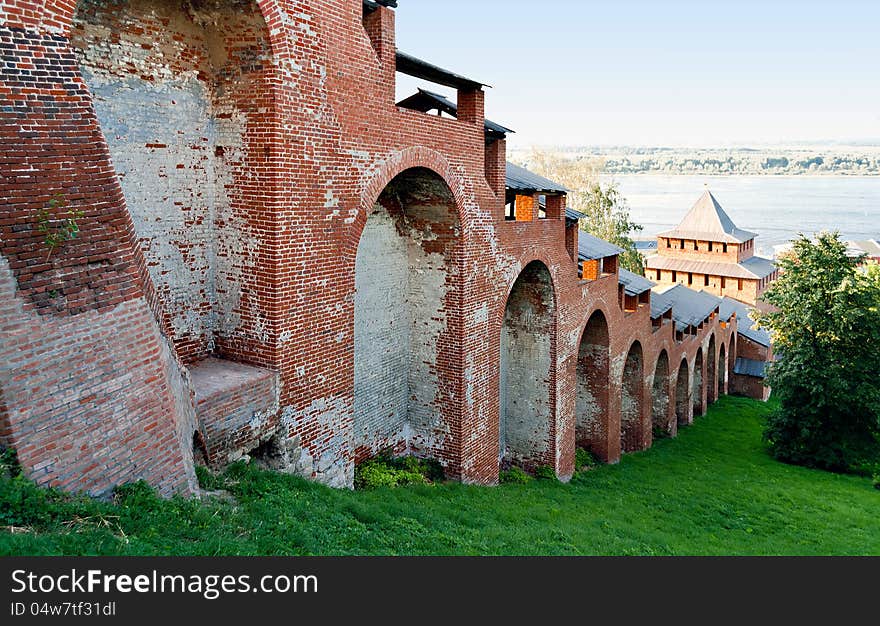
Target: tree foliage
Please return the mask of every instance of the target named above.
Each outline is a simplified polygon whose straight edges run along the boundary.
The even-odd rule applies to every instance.
[[[776,310],[756,315],[758,323],[769,330],[779,359],[769,368],[768,383],[780,400],[780,406],[768,419],[765,436],[775,457],[786,462],[838,471],[864,471],[880,457],[880,272],[876,269],[858,269],[859,259],[847,258],[846,247],[837,233],[822,233],[814,243],[801,234],[792,252],[779,260],[781,275],[763,296]]]
[[[560,183],[570,190],[567,199],[567,206],[586,215],[587,219],[581,220],[580,227],[591,234],[623,248],[625,252],[620,255],[621,266],[640,275],[644,274],[643,259],[636,249],[630,233],[642,231],[642,226],[631,221],[628,204],[615,183],[602,184],[599,179],[603,164],[599,159],[571,159],[549,152],[533,150],[527,166],[538,174]]]
[[[597,181],[589,187],[585,204],[573,208],[587,215],[587,219],[581,220],[581,228],[595,236],[615,244],[624,250],[619,256],[621,266],[640,275],[644,275],[644,263],[629,233],[641,231],[643,227],[631,221],[628,207],[625,200],[614,183],[604,185]]]

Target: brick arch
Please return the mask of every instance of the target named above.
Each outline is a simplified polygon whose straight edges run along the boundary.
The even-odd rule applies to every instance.
[[[645,351],[640,341],[636,339],[632,342],[627,351],[621,376],[621,410],[620,431],[621,453],[643,450],[646,444],[644,440],[645,421],[647,416],[645,397]]]
[[[726,393],[725,389],[727,385],[729,377],[729,373],[727,365],[727,346],[724,342],[720,342],[718,349],[718,352],[716,370],[716,374],[718,385],[717,397],[719,398]]]
[[[360,198],[360,204],[348,240],[345,254],[354,259],[368,217],[381,194],[396,177],[408,170],[420,168],[428,170],[440,178],[445,184],[455,202],[457,222],[463,227],[466,217],[466,203],[463,189],[464,183],[462,177],[456,172],[442,154],[434,150],[421,146],[413,146],[394,153],[384,161],[380,168],[365,183]]]
[[[703,398],[703,392],[706,382],[703,373],[704,352],[702,346],[698,346],[696,350],[693,362],[691,379],[693,412],[694,417],[700,416],[705,413],[705,408]]]
[[[663,347],[657,357],[654,367],[651,395],[651,418],[654,428],[654,436],[672,435],[674,431],[674,422],[669,419],[671,414],[670,407],[674,406],[674,400],[670,392],[670,382],[672,378],[670,368],[670,359],[667,350]]]
[[[707,406],[715,402],[718,396],[718,375],[717,371],[718,361],[719,342],[714,331],[707,338],[706,348],[704,356],[706,364],[706,379],[705,383],[707,388]]]
[[[577,344],[575,345],[580,345],[583,340],[586,331],[590,320],[597,314],[601,314],[608,328],[609,336],[614,334],[614,330],[612,328],[612,318],[608,313],[603,306],[596,306],[596,307],[588,310],[588,314],[581,319],[585,320],[581,325],[578,337]]]
[[[675,392],[674,396],[675,414],[676,421],[678,426],[687,425],[691,420],[692,410],[690,376],[690,368],[685,357],[680,362],[675,379]]]
[[[430,159],[421,151],[412,151],[407,155],[393,159],[373,178],[364,194],[357,222],[352,226],[353,282],[346,285],[353,289],[353,445],[356,463],[387,449],[435,458],[447,467],[457,467],[456,451],[435,433],[452,428],[457,424],[457,366],[462,360],[462,350],[453,330],[459,322],[462,285],[459,272],[461,230],[459,205],[448,182],[436,169],[449,173],[448,167],[439,167],[438,158]]]
[[[555,465],[555,426],[557,369],[555,356],[558,321],[557,298],[552,273],[545,261],[534,259],[523,266],[506,297],[499,325],[492,331],[499,341],[499,385],[498,408],[499,464],[503,468],[509,464],[518,465],[531,470],[540,465]]]
[[[47,0],[31,2],[20,0],[20,5],[30,5],[32,11],[36,11],[40,14],[39,25],[42,30],[58,35],[69,37],[74,16],[79,0]],[[274,57],[289,51],[289,45],[287,37],[284,31],[284,13],[278,0],[253,0],[260,10],[262,16],[267,28],[268,38]],[[23,18],[25,24],[32,23]]]
[[[728,383],[735,366],[737,345],[737,333],[736,329],[732,329],[729,341],[728,362]]]
[[[544,266],[550,277],[550,279],[555,308],[557,304],[557,286],[549,258],[543,255],[525,256],[517,265],[517,270],[507,282],[504,286],[503,298],[493,313],[492,318],[491,332],[496,333],[499,331],[504,319],[505,311],[514,286],[525,268],[534,263],[539,263]],[[606,315],[606,320],[610,319]]]
[[[611,361],[610,346],[612,336],[607,314],[599,307],[590,312],[587,322],[583,325],[577,345],[577,358],[575,364],[575,443],[577,447],[590,450],[604,461],[608,462],[609,397]]]

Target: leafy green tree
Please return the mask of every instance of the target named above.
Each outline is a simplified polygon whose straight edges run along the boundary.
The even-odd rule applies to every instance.
[[[615,244],[624,250],[619,256],[621,267],[644,276],[644,265],[643,260],[629,234],[641,231],[644,227],[631,221],[627,204],[614,183],[603,185],[599,182],[595,182],[588,188],[584,203],[574,208],[585,214],[587,218],[581,221],[580,227],[595,236]]]
[[[768,382],[781,405],[768,419],[765,436],[775,457],[786,462],[837,471],[865,471],[880,458],[880,270],[858,268],[861,259],[849,258],[838,233],[822,233],[814,243],[802,235],[795,241],[793,252],[779,260],[781,275],[763,296],[776,310],[756,314],[757,322],[769,330],[779,359],[769,369]]]
[[[581,220],[580,228],[595,236],[610,242],[624,249],[620,257],[620,266],[644,276],[643,259],[636,249],[630,233],[639,232],[644,227],[631,221],[627,203],[615,183],[602,184],[598,178],[603,166],[602,160],[584,158],[578,159],[567,158],[551,152],[533,150],[529,157],[527,166],[538,174],[560,183],[570,190],[567,197],[567,206],[586,215],[586,219]]]

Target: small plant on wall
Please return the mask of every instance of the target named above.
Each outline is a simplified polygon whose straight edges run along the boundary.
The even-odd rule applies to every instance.
[[[77,237],[80,231],[78,220],[82,219],[84,215],[83,211],[79,209],[64,210],[68,204],[62,195],[58,194],[50,200],[47,207],[38,211],[37,220],[38,231],[43,235],[44,242],[48,249],[47,261],[60,245]],[[60,214],[59,218],[54,216]]]

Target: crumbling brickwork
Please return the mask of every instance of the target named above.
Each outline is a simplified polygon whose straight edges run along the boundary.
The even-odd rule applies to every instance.
[[[667,434],[673,434],[675,421],[670,408],[670,398],[671,398],[668,354],[665,350],[660,353],[654,370],[651,393],[652,401],[652,407],[651,418],[654,431],[658,431]]]
[[[448,332],[450,324],[447,313],[455,309],[460,281],[455,276],[454,253],[459,230],[454,198],[442,179],[425,169],[412,169],[396,177],[383,192],[368,219],[359,243],[355,269],[354,400],[356,462],[383,449],[431,455],[442,447],[447,428],[441,414],[444,395],[454,384],[440,366],[443,358],[452,358],[457,349]]]
[[[537,261],[529,264],[518,277],[507,300],[500,340],[499,389],[499,453],[503,464],[516,464],[530,469],[552,463],[551,435],[554,430],[553,411],[554,398],[551,383],[553,376],[555,301],[550,273],[542,263]]]
[[[693,417],[693,401],[691,396],[692,390],[690,383],[688,360],[683,359],[679,365],[678,372],[676,375],[674,402],[675,410],[675,419],[673,425],[674,430],[670,434],[676,434],[678,426],[692,423]]]
[[[457,120],[395,106],[394,10],[382,6],[366,12],[361,0],[208,0],[81,0],[69,3],[0,0],[0,174],[0,329],[0,440],[17,448],[26,473],[43,483],[100,493],[119,483],[144,477],[166,493],[194,489],[193,448],[215,466],[254,452],[272,467],[340,487],[352,486],[354,463],[386,448],[439,459],[450,478],[492,485],[502,464],[551,465],[563,480],[573,473],[576,444],[588,447],[609,463],[626,451],[651,446],[653,417],[675,426],[689,423],[719,391],[701,356],[729,345],[737,324],[707,317],[693,333],[679,338],[670,320],[652,323],[648,299],[621,297],[615,256],[579,277],[576,229],[566,227],[563,196],[547,197],[544,218],[539,217],[537,195],[523,195],[515,220],[504,220],[504,140],[486,141],[483,92],[472,85],[459,89]],[[34,215],[57,194],[82,214],[80,235],[47,257]],[[669,371],[656,373],[661,353]]]
[[[576,396],[576,445],[588,450],[597,448],[599,443],[607,438],[604,416],[608,415],[610,381],[609,377],[610,345],[607,320],[601,311],[597,311],[589,318],[580,342],[577,365],[576,378],[577,391]]]
[[[267,189],[260,185],[267,175],[260,170],[269,124],[262,116],[272,97],[269,82],[272,59],[262,17],[255,3],[219,0],[206,3],[173,3],[162,0],[79,0],[69,37],[98,115],[150,275],[162,301],[178,352],[184,361],[193,362],[219,350],[231,351],[237,357],[248,361],[250,346],[239,351],[237,336],[244,336],[246,343],[264,343],[260,310],[249,295],[248,282],[256,278],[258,256],[265,233],[250,221]],[[257,332],[245,330],[252,324]]]
[[[64,29],[70,16],[58,16],[34,3],[0,4],[0,138],[0,186],[2,258],[0,262],[2,317],[0,341],[0,382],[6,407],[5,441],[15,447],[25,471],[42,483],[101,494],[118,483],[143,478],[155,483],[163,493],[190,492],[195,486],[191,448],[184,438],[191,436],[194,420],[185,382],[156,323],[157,302],[134,239],[133,226],[93,108]],[[56,220],[79,210],[79,236],[56,251],[47,246],[39,227],[43,208]]]
[[[196,440],[196,450],[203,453],[208,464],[215,467],[223,467],[264,442],[274,434],[274,424],[270,418],[277,413],[279,386],[275,373],[264,369],[214,358],[209,358],[199,362],[189,369],[193,385],[197,390],[194,400],[200,427]]]

